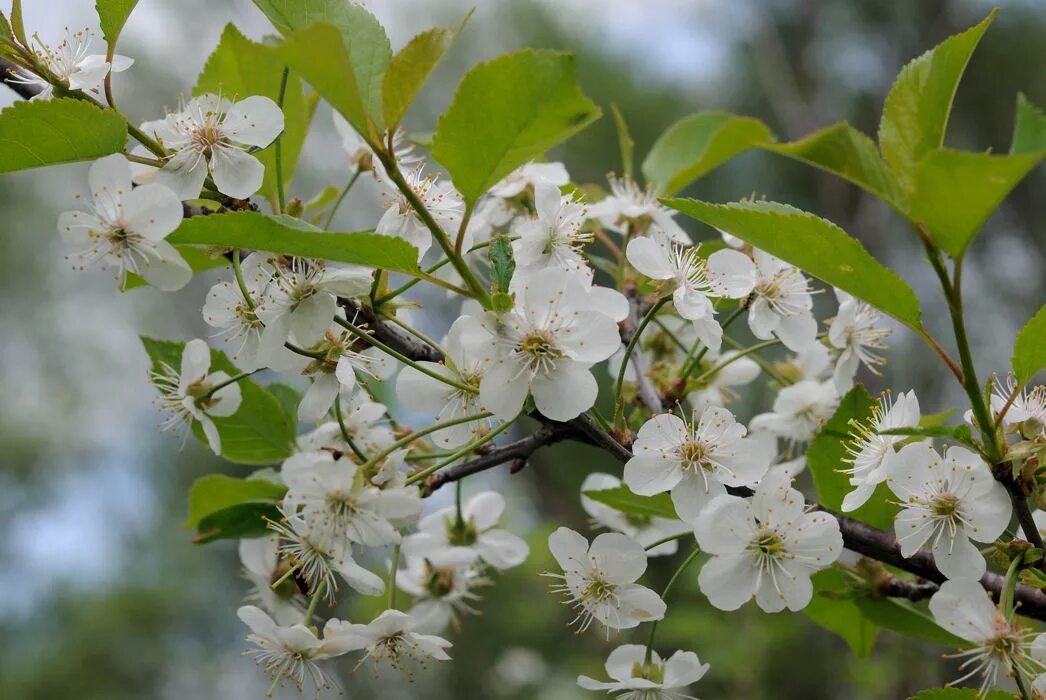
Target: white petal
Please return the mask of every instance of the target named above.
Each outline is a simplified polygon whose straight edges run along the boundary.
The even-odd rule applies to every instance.
[[[323,419],[330,410],[340,389],[340,384],[336,376],[330,373],[322,373],[315,376],[314,380],[303,396],[298,408],[297,416],[299,421],[310,422],[317,422]]]
[[[228,112],[222,124],[222,129],[234,142],[251,146],[266,147],[284,130],[284,115],[275,102],[269,98],[262,96],[252,96],[236,103]]]
[[[124,218],[130,230],[151,240],[156,241],[163,239],[181,224],[183,216],[182,204],[173,191],[161,185],[155,184],[144,184],[127,193],[124,199]]]
[[[755,266],[751,259],[746,255],[735,250],[720,250],[709,256],[706,269],[708,282],[717,296],[736,299],[745,297],[751,292],[755,284]]]
[[[644,496],[650,496],[667,491],[672,489],[683,480],[683,472],[678,462],[659,458],[653,455],[646,455],[638,454],[630,459],[624,467],[623,478],[624,482],[634,493]]]
[[[264,165],[253,156],[235,147],[214,148],[209,166],[218,191],[236,199],[245,199],[256,193],[262,186],[264,174]]]
[[[694,525],[695,536],[703,551],[713,554],[730,554],[744,551],[756,530],[756,524],[750,504],[744,499],[729,495],[723,495],[715,498],[703,508]]]
[[[667,249],[651,238],[645,237],[638,237],[630,241],[626,249],[626,256],[629,262],[641,273],[650,278],[659,280],[672,278],[675,272],[669,260]]]
[[[992,634],[996,612],[996,608],[978,581],[967,579],[952,579],[944,582],[930,600],[929,607],[937,624],[960,638],[977,643],[983,642]]]
[[[177,250],[165,241],[160,241],[154,244],[155,254],[149,255],[145,263],[139,269],[140,276],[153,286],[163,291],[177,291],[186,285],[192,278],[192,269]]]
[[[719,609],[730,611],[738,609],[755,594],[757,580],[756,571],[749,556],[745,554],[715,555],[702,567],[698,577],[699,587],[713,606]]]
[[[537,410],[549,419],[557,421],[565,421],[573,419],[593,406],[598,394],[598,384],[586,365],[565,360],[559,360],[555,372],[548,376],[536,376],[532,383],[532,391]]]
[[[486,375],[482,378],[480,386],[480,396],[483,406],[498,417],[504,420],[510,420],[516,417],[524,405],[530,389],[526,374],[519,371],[519,367],[507,361],[502,361],[493,365]]]
[[[647,567],[647,557],[641,545],[633,539],[620,533],[602,533],[593,540],[590,549],[590,554],[603,574],[605,580],[616,583],[630,583],[635,581],[643,574]]]
[[[505,501],[502,495],[493,491],[487,491],[476,495],[467,502],[463,509],[463,514],[466,519],[474,522],[478,531],[482,532],[495,526],[503,513],[505,508]]]
[[[975,545],[974,546],[961,530],[955,538],[949,538],[947,531],[933,543],[932,550],[934,561],[941,573],[949,579],[964,578],[978,580],[986,572],[986,563],[983,556]]]
[[[583,566],[587,565],[589,544],[587,540],[577,532],[561,526],[548,537],[549,550],[564,571],[576,570]]]

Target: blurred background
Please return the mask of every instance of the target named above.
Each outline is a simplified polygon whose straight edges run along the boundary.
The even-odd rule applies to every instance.
[[[208,333],[198,311],[214,278],[206,274],[173,297],[147,288],[121,294],[106,273],[72,271],[55,232],[56,217],[85,189],[86,164],[6,175],[0,188],[0,398],[0,699],[262,698],[269,684],[242,653],[244,631],[234,614],[244,592],[234,543],[194,546],[182,525],[188,486],[207,472],[245,473],[190,441],[180,453],[176,437],[160,433],[138,334],[187,340]],[[659,133],[678,118],[696,110],[726,110],[763,118],[780,138],[791,139],[843,118],[874,134],[883,97],[901,66],[942,39],[981,20],[992,5],[981,0],[857,3],[841,0],[484,0],[407,119],[409,130],[430,131],[468,66],[518,47],[555,47],[576,53],[582,89],[602,106],[617,103],[631,127],[639,161]],[[450,632],[455,660],[407,682],[352,669],[352,660],[333,665],[349,698],[585,698],[574,682],[578,672],[602,677],[602,661],[615,644],[642,640],[645,630],[617,636],[608,644],[593,634],[578,638],[563,626],[569,618],[538,573],[552,566],[545,543],[550,520],[587,528],[576,490],[586,472],[620,468],[585,447],[561,445],[538,454],[518,477],[492,472],[468,482],[466,494],[491,485],[507,494],[509,527],[529,537],[532,558],[487,589],[481,615]],[[694,649],[712,670],[692,691],[703,698],[900,698],[958,675],[937,648],[881,632],[870,660],[856,659],[842,640],[798,614],[764,615],[749,607],[729,615],[711,609],[696,590],[696,567],[670,595],[670,615],[659,631],[660,650]],[[859,238],[918,291],[931,329],[949,337],[935,281],[912,234],[892,212],[845,182],[764,153],[752,152],[711,173],[688,191],[704,199],[731,200],[754,193],[822,214]],[[1046,231],[1041,205],[1046,175],[1040,167],[992,218],[967,259],[966,294],[974,350],[981,373],[1007,370],[1013,334],[1044,300]],[[121,39],[120,51],[137,62],[113,82],[121,106],[136,119],[154,118],[188,92],[227,21],[255,40],[273,31],[249,0],[141,0]],[[1008,149],[1017,91],[1046,105],[1046,6],[1037,0],[1012,0],[1005,5],[973,58],[956,100],[947,143],[969,149]],[[865,377],[872,391],[917,389],[925,413],[960,403],[962,395],[929,351],[905,330],[896,331],[885,378]],[[456,0],[367,2],[398,48],[419,30],[458,22],[472,3]],[[321,105],[292,192],[307,199],[327,184],[343,183],[348,170],[330,124],[329,109]],[[566,163],[576,183],[599,182],[620,164],[612,120],[606,116],[551,155]],[[49,43],[71,28],[97,27],[92,0],[24,0],[27,28]],[[338,218],[341,231],[372,227],[378,216],[373,189],[357,186]],[[424,325],[432,333],[445,331],[457,310],[437,295]],[[766,408],[766,391],[754,385],[737,410],[744,418]],[[676,562],[652,561],[650,585],[661,588]],[[370,619],[374,606],[361,600],[341,612],[355,621]],[[0,86],[0,107],[18,99]]]

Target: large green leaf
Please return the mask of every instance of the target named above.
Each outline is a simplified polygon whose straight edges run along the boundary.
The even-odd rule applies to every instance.
[[[1022,329],[1015,338],[1012,360],[1012,366],[1018,382],[1025,383],[1029,381],[1046,366],[1046,305],[1044,305]]]
[[[928,151],[942,146],[953,99],[962,75],[973,51],[996,13],[994,9],[985,20],[968,30],[951,37],[905,66],[894,83],[885,101],[879,128],[879,144],[885,161],[896,177],[902,191],[908,196],[914,191],[918,163]]]
[[[78,161],[91,160],[122,151],[127,141],[126,123],[115,111],[97,107],[84,101],[67,98],[17,103],[0,112],[0,173]]]
[[[625,513],[648,517],[656,517],[676,520],[677,516],[670,497],[667,493],[660,494],[653,496],[643,496],[635,494],[624,485],[610,489],[586,491],[582,494],[593,500]]]
[[[900,277],[873,258],[857,240],[829,221],[786,205],[764,201],[715,204],[689,199],[670,199],[666,204],[698,220],[732,234],[857,297],[915,329],[920,329],[920,307],[914,292]]]
[[[241,392],[241,404],[236,413],[228,417],[211,417],[221,437],[222,456],[230,461],[243,464],[262,465],[280,462],[291,454],[295,438],[295,426],[285,414],[280,401],[248,377],[239,381]],[[142,342],[152,362],[153,371],[164,373],[164,364],[177,371],[180,367],[184,343],[143,338]],[[211,349],[211,371],[224,371],[232,377],[240,372],[221,351]],[[192,433],[205,445],[206,440],[198,423],[193,422]]]
[[[328,23],[336,28],[342,39],[343,57],[341,51],[331,58],[337,61],[328,68],[351,71],[352,79],[348,79],[349,73],[343,73],[341,79],[349,84],[344,89],[356,92],[362,112],[372,118],[379,132],[382,128],[382,78],[392,55],[390,42],[379,22],[365,8],[348,0],[255,0],[255,4],[263,11],[281,33],[288,36],[318,22]],[[326,75],[329,71],[323,69],[323,49],[334,47],[325,36],[324,41],[315,52],[307,52],[315,63],[313,72]],[[343,111],[338,109],[361,133],[367,134],[365,117],[358,123]],[[327,97],[306,71],[299,68],[299,72],[329,101]],[[297,38],[314,36],[307,32]],[[333,86],[324,81],[328,88]]]
[[[702,112],[685,117],[672,125],[658,138],[641,166],[644,177],[666,194],[674,194],[727,160],[773,138],[772,133],[760,120],[721,112]]]
[[[1011,149],[1012,154],[1030,153],[1046,149],[1046,114],[1030,102],[1024,95],[1019,93],[1017,98],[1016,119]]]
[[[101,29],[107,44],[110,48],[115,46],[119,36],[129,16],[137,4],[138,0],[97,0],[96,7]]]
[[[1046,151],[1020,155],[995,155],[946,149],[933,149],[926,154],[918,166],[915,191],[910,206],[910,218],[926,227],[933,241],[953,258],[960,257],[989,216],[1007,195],[1042,158]]]
[[[445,52],[455,40],[468,17],[459,26],[450,28],[435,28],[421,33],[412,38],[409,43],[392,57],[384,74],[382,85],[383,112],[385,123],[391,128],[395,127],[403,117],[419,91]]]
[[[221,539],[236,539],[262,537],[272,533],[268,523],[278,521],[282,516],[274,502],[257,501],[238,504],[218,511],[203,518],[197,526],[197,533],[192,540],[194,544],[204,544]]]
[[[837,569],[829,568],[818,572],[811,577],[814,587],[814,594],[810,602],[802,612],[814,622],[842,637],[859,658],[866,658],[870,655],[879,629],[864,616],[849,595],[850,588],[844,574]]]
[[[220,42],[208,59],[193,90],[193,94],[219,93],[234,101],[257,95],[278,101],[284,63],[273,48],[253,42],[242,35],[233,24],[225,26]],[[284,132],[280,135],[284,184],[292,178],[307,130],[310,114],[299,76],[293,73],[288,76],[282,107],[284,118]],[[276,148],[269,147],[255,155],[266,166],[261,193],[273,203],[277,198],[276,167]]]
[[[305,222],[285,215],[269,216],[254,212],[240,212],[193,217],[185,220],[167,240],[172,243],[220,246],[264,251],[279,254],[315,258],[336,262],[355,264],[413,275],[420,273],[417,263],[417,249],[400,238],[367,233],[335,233],[325,232]]]
[[[908,602],[889,598],[874,598],[866,596],[861,596],[854,599],[854,603],[860,611],[869,621],[882,628],[887,629],[912,637],[954,648],[966,646],[967,643],[938,626],[931,617]]]
[[[252,502],[275,503],[287,492],[286,486],[262,479],[250,479],[238,478],[222,474],[210,474],[199,478],[194,482],[190,490],[188,502],[188,514],[184,526],[188,528],[194,528],[206,517],[232,506]]]
[[[875,400],[862,385],[856,385],[843,398],[835,412],[812,442],[807,453],[807,466],[813,478],[819,501],[826,509],[840,512],[843,499],[852,488],[849,483],[849,477],[841,471],[850,465],[843,460],[848,455],[847,448],[852,420],[864,424],[871,416]],[[881,484],[866,504],[847,515],[884,530],[891,530],[898,507],[892,504],[885,484]]]
[[[599,108],[582,94],[576,80],[573,56],[552,51],[523,50],[479,65],[468,72],[462,81],[448,110],[439,120],[431,153],[449,172],[456,187],[470,204],[474,202],[493,185],[517,167],[526,163],[594,121],[600,114]]]
[[[892,174],[883,161],[873,140],[843,121],[815,132],[799,140],[781,144],[764,144],[762,148],[826,170],[846,179],[900,209],[902,196]]]

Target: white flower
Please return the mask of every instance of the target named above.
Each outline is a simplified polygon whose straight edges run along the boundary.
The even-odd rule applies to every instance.
[[[802,494],[790,486],[787,475],[775,472],[765,477],[750,499],[727,495],[716,497],[703,511],[695,524],[695,534],[701,549],[712,556],[699,573],[699,586],[714,607],[724,610],[735,610],[754,596],[759,607],[768,612],[778,612],[786,608],[793,611],[801,610],[810,602],[813,590],[810,578],[813,573],[832,564],[841,554],[843,545],[838,523],[832,516],[822,512],[806,512]]]
[[[992,603],[987,593],[976,580],[958,579],[945,581],[929,601],[929,608],[937,624],[949,632],[971,643],[973,647],[954,656],[965,659],[958,669],[965,672],[962,677],[951,682],[949,686],[957,685],[978,674],[982,675],[980,696],[997,684],[1001,677],[1014,675],[1014,668],[1026,682],[1041,673],[1046,663],[1046,639],[1041,635],[1032,642],[1035,630],[1021,629],[1016,618],[1011,621]]]
[[[341,405],[342,423],[340,427],[337,421],[325,422],[311,432],[299,437],[299,444],[303,450],[319,450],[329,448],[348,453],[352,450],[342,435],[342,425],[350,439],[364,454],[374,454],[392,445],[395,441],[394,431],[387,423],[383,423],[387,410],[385,405],[372,400],[365,390],[359,389],[349,396],[343,392]]]
[[[249,605],[240,607],[237,612],[239,618],[250,627],[251,633],[245,638],[256,647],[245,652],[253,655],[261,668],[274,679],[273,688],[290,680],[301,691],[308,680],[318,690],[332,688],[332,682],[315,661],[342,655],[349,650],[329,633],[335,620],[329,621],[324,631],[324,640],[319,639],[314,632],[303,624],[280,626],[267,614],[257,607]]]
[[[603,690],[609,693],[620,693],[617,700],[679,700],[690,697],[682,691],[702,678],[709,669],[709,664],[702,664],[694,652],[677,651],[665,662],[654,650],[648,663],[645,657],[645,646],[629,644],[617,647],[609,656],[604,667],[613,680],[609,682],[599,681],[583,675],[578,677],[577,682],[580,687],[589,690]]]
[[[483,351],[482,341],[469,343],[466,337],[472,325],[466,316],[456,320],[449,330],[446,344],[447,356],[444,363],[421,361],[416,362],[434,373],[476,390],[471,392],[439,381],[411,366],[405,367],[397,377],[396,394],[400,401],[411,410],[436,414],[436,422],[450,421],[483,412],[478,392],[481,380],[490,364],[490,354]],[[446,448],[460,447],[474,439],[479,428],[489,425],[489,421],[481,419],[448,427],[433,434],[433,441]]]
[[[593,526],[605,528],[619,532],[635,540],[644,547],[648,557],[675,554],[679,543],[675,540],[665,542],[655,547],[647,549],[650,545],[669,536],[680,535],[690,530],[690,526],[680,520],[649,516],[623,512],[585,496],[586,492],[613,489],[621,487],[621,479],[610,474],[595,472],[587,475],[581,487],[581,506],[592,519]]]
[[[481,561],[499,570],[504,570],[520,565],[529,554],[529,547],[520,537],[496,526],[504,511],[505,505],[504,498],[496,492],[488,491],[473,496],[463,507],[460,521],[454,507],[447,507],[426,516],[418,522],[418,533],[407,536],[404,540],[402,550],[405,555],[426,558],[436,561],[452,559],[470,564]]]
[[[784,388],[776,396],[771,412],[758,415],[751,420],[750,427],[754,430],[767,430],[781,437],[796,443],[809,441],[834,411],[840,399],[833,382],[821,382],[810,380],[804,380]]]
[[[211,358],[210,350],[204,340],[196,339],[185,344],[182,354],[180,372],[167,365],[162,365],[159,371],[152,372],[152,378],[161,393],[160,407],[170,414],[161,427],[165,430],[173,428],[177,431],[190,426],[193,420],[199,421],[211,449],[216,455],[221,453],[221,441],[219,433],[210,416],[227,417],[236,413],[241,401],[241,392],[238,382],[229,383],[215,390],[216,385],[220,385],[231,378],[224,372],[209,373]]]
[[[898,428],[912,428],[918,425],[920,418],[920,407],[914,391],[900,394],[896,402],[892,401],[889,393],[884,394],[872,409],[872,416],[866,424],[854,423],[850,441],[847,445],[849,468],[841,471],[849,475],[850,485],[857,488],[845,496],[842,503],[842,511],[849,512],[855,510],[866,502],[874,492],[878,484],[883,483],[891,472],[891,466],[897,454],[894,447],[907,437],[903,435],[882,435],[880,432]]]
[[[500,198],[512,198],[519,195],[529,188],[536,190],[540,183],[546,183],[557,188],[569,184],[569,175],[564,165],[559,162],[537,163],[531,162],[517,168],[490,189],[488,194]]]
[[[669,280],[674,287],[673,302],[677,311],[683,318],[694,321],[713,318],[714,312],[709,296],[739,299],[751,293],[754,275],[754,264],[745,254],[732,250],[715,251],[706,259],[700,255],[699,246],[687,247],[651,237],[638,237],[629,242],[626,251],[627,260],[641,273],[654,280]]]
[[[553,591],[565,594],[567,604],[571,605],[577,614],[570,624],[578,624],[578,632],[583,632],[595,621],[607,630],[608,639],[610,629],[631,629],[644,622],[662,619],[666,610],[665,604],[655,592],[635,582],[646,570],[647,558],[642,546],[627,536],[617,533],[604,533],[596,537],[590,544],[581,534],[561,526],[549,536],[549,547],[564,573],[547,575],[564,581],[553,587]]]
[[[652,187],[643,190],[632,179],[625,177],[619,178],[608,174],[608,181],[611,187],[611,194],[589,208],[589,215],[593,218],[598,219],[605,227],[624,234],[631,225],[634,235],[661,232],[674,242],[686,246],[692,244],[691,240],[679,225],[673,220],[674,212],[660,204],[658,200],[660,193]]]
[[[408,613],[415,623],[415,630],[423,633],[438,634],[453,622],[457,628],[460,615],[475,615],[480,613],[471,604],[482,600],[472,589],[492,583],[477,568],[452,558],[445,561],[436,556],[408,556],[404,567],[395,572],[397,587],[414,598],[414,604]]]
[[[384,379],[391,373],[392,363],[388,355],[352,334],[343,331],[336,326],[327,331],[320,347],[325,356],[308,364],[303,373],[313,378],[313,382],[305,392],[298,407],[298,417],[299,421],[318,422],[326,416],[340,392],[352,392],[357,386],[357,372],[378,379]]]
[[[737,422],[729,410],[718,407],[708,407],[700,415],[693,413],[689,424],[674,414],[661,414],[649,419],[638,431],[633,448],[633,457],[625,464],[623,482],[636,494],[647,496],[670,491],[677,512],[684,521],[691,522],[710,500],[726,492],[725,486],[755,485],[766,472],[774,455],[766,442],[746,438],[746,427]]]
[[[205,322],[221,331],[209,337],[220,337],[232,346],[231,359],[246,371],[253,371],[260,366],[258,355],[264,325],[244,298],[237,284],[224,280],[215,284],[208,293],[202,312]],[[270,278],[261,269],[267,256],[263,253],[253,253],[242,261],[241,272],[247,292],[254,303],[262,297]]]
[[[364,595],[378,596],[385,590],[382,579],[358,564],[352,556],[351,543],[347,537],[333,537],[327,527],[313,528],[301,517],[289,509],[285,509],[281,511],[282,521],[268,524],[280,537],[279,552],[309,586],[310,595],[322,594],[333,605],[337,588],[336,572],[354,589]]]
[[[692,391],[687,394],[687,400],[692,409],[699,412],[713,406],[724,406],[732,401],[737,395],[731,388],[748,385],[759,376],[761,369],[756,362],[747,357],[740,357],[724,367],[711,377],[703,388]],[[728,351],[721,354],[707,353],[704,362],[710,367],[737,356],[737,351]]]
[[[321,339],[331,323],[337,310],[337,296],[356,297],[369,293],[372,273],[362,268],[331,268],[320,262],[293,257],[287,265],[271,259],[265,270],[271,279],[266,295],[257,307],[256,314],[266,324],[260,340],[260,357],[263,362],[276,355],[288,339],[306,346],[312,345]]]
[[[342,142],[344,148],[354,169],[367,170],[375,170],[379,173],[384,173],[383,167],[370,148],[359,134],[339,112],[333,110],[332,114],[334,126]],[[392,133],[392,149],[396,162],[400,165],[410,165],[420,162],[423,158],[414,152],[414,144],[407,139],[405,132],[398,128]],[[386,131],[383,142],[387,141],[388,132]]]
[[[270,99],[262,96],[251,96],[234,103],[216,94],[208,93],[191,99],[181,110],[170,114],[162,121],[151,122],[151,133],[162,145],[173,153],[161,170],[154,175],[154,181],[169,186],[182,200],[197,198],[209,173],[219,191],[229,197],[244,199],[254,194],[262,185],[264,170],[262,163],[245,150],[251,147],[263,148],[269,146],[284,129],[283,111]]]
[[[774,363],[774,369],[791,384],[805,380],[824,381],[832,372],[832,355],[828,348],[820,342],[815,342],[782,361]],[[840,396],[846,393],[837,389]]]
[[[325,637],[335,639],[348,650],[364,649],[366,653],[360,664],[369,658],[377,667],[386,662],[395,670],[409,672],[408,664],[416,662],[424,668],[429,660],[445,661],[451,659],[445,650],[453,645],[441,637],[416,633],[416,620],[409,615],[400,611],[391,609],[383,612],[369,624],[353,624],[338,620],[329,621],[325,629]]]
[[[798,352],[814,342],[817,334],[817,323],[812,312],[812,291],[806,278],[797,268],[759,249],[754,249],[753,255],[756,271],[756,277],[749,309],[748,320],[751,331],[758,338],[766,340],[776,335],[788,349]]]
[[[87,29],[75,32],[66,29],[66,36],[53,48],[47,46],[34,35],[36,46],[30,47],[37,59],[54,77],[67,84],[69,89],[95,93],[108,74],[127,70],[134,63],[133,59],[115,54],[110,63],[104,54],[88,54],[94,35]],[[49,81],[27,70],[17,70],[11,80],[15,83],[34,86],[40,91],[29,100],[45,100],[53,98],[54,88]]]
[[[515,260],[518,266],[516,275],[526,275],[552,266],[591,280],[593,274],[582,254],[583,247],[593,241],[593,235],[582,229],[588,214],[586,208],[570,196],[561,195],[558,187],[546,181],[539,181],[535,186],[535,200],[536,218],[528,219],[516,224],[513,231],[519,238],[512,243]]]
[[[296,594],[297,590],[294,581],[286,580],[274,590],[271,586],[287,572],[288,567],[282,564],[279,555],[279,540],[274,534],[261,537],[246,538],[239,540],[238,550],[245,577],[252,585],[252,592],[247,596],[247,600],[257,600],[260,604],[279,624],[288,625],[299,623],[303,620],[303,610],[298,603]]]
[[[282,464],[282,474],[288,489],[283,501],[284,510],[298,512],[312,532],[328,532],[332,542],[344,538],[368,546],[381,546],[400,542],[402,537],[390,520],[412,519],[420,515],[422,504],[416,489],[380,489],[357,477],[358,465],[346,456],[336,460],[328,451],[295,454]]]
[[[993,411],[997,416],[1010,402],[1002,421],[1008,432],[1018,432],[1027,439],[1046,438],[1046,385],[1040,385],[1031,389],[1025,388],[1018,389],[1015,377],[1012,373],[1007,376],[1005,385],[996,377],[992,391],[991,402]],[[967,419],[972,423],[972,417]]]
[[[450,183],[424,174],[424,165],[420,164],[414,168],[403,170],[402,175],[409,187],[448,236],[456,236],[464,210],[464,202]],[[407,199],[392,182],[382,179],[381,195],[385,211],[375,228],[377,234],[401,238],[417,248],[419,262],[433,242],[430,231]],[[463,249],[471,247],[471,241],[465,241]]]
[[[564,421],[574,418],[594,404],[599,387],[589,369],[592,365],[610,357],[621,343],[617,323],[627,312],[627,303],[621,295],[611,290],[586,287],[582,278],[558,269],[550,268],[536,273],[517,289],[515,308],[499,317],[487,314],[482,317],[469,317],[468,342],[486,343],[484,335],[491,341],[487,351],[494,360],[480,382],[480,399],[485,408],[506,420],[517,417],[530,393],[538,410],[551,420]]]
[[[1003,533],[1011,518],[1012,506],[1004,487],[994,479],[989,467],[978,455],[963,447],[949,447],[943,461],[931,445],[924,443],[913,443],[902,448],[893,460],[887,482],[891,491],[903,501],[903,508],[895,519],[895,530],[902,555],[911,558],[924,544],[929,543],[937,567],[946,577],[980,579],[986,568],[984,558],[970,540],[985,543],[992,542]]]
[[[92,200],[90,211],[66,211],[59,216],[57,228],[66,243],[79,249],[74,256],[80,269],[99,261],[103,268],[113,264],[121,278],[128,272],[136,274],[163,291],[173,291],[181,288],[191,279],[192,271],[177,250],[164,239],[178,227],[182,220],[182,204],[167,187],[153,184],[132,188],[131,170],[123,154],[114,154],[97,160],[91,165],[88,176]]]
[[[877,367],[885,363],[885,359],[876,352],[886,348],[885,338],[890,335],[892,329],[878,325],[883,321],[883,315],[868,304],[855,298],[839,289],[835,289],[835,294],[839,304],[838,312],[829,325],[828,338],[832,345],[842,351],[838,359],[833,378],[840,393],[846,393],[853,385],[853,378],[860,364],[864,365],[876,375],[880,375]]]

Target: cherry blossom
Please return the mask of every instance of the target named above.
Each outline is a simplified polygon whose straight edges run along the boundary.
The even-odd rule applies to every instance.
[[[274,687],[290,680],[300,691],[308,681],[317,691],[332,687],[333,683],[316,662],[346,653],[349,649],[329,632],[336,628],[334,619],[326,626],[322,640],[310,629],[302,624],[280,626],[260,608],[248,605],[240,608],[237,612],[239,618],[252,629],[246,640],[255,645],[248,653],[254,656],[256,661],[274,680]]]
[[[691,696],[681,694],[687,687],[701,679],[707,672],[710,666],[706,663],[702,664],[695,653],[687,651],[677,651],[665,661],[653,650],[648,661],[646,651],[642,645],[626,644],[616,648],[608,657],[605,668],[612,681],[599,681],[583,675],[577,678],[578,685],[587,690],[601,690],[610,693],[620,693],[617,697],[621,700],[674,700]]]
[[[606,227],[620,233],[626,233],[631,226],[634,234],[661,233],[673,242],[685,246],[693,244],[690,238],[673,218],[675,212],[660,204],[658,190],[650,186],[643,190],[632,178],[607,175],[612,192],[605,198],[589,207],[589,216],[598,220]]]
[[[339,646],[348,650],[365,650],[365,655],[361,663],[369,659],[377,667],[387,663],[393,670],[409,672],[409,664],[417,663],[424,667],[429,660],[445,661],[451,659],[445,650],[453,645],[441,637],[415,632],[417,623],[409,614],[390,609],[383,612],[369,624],[354,624],[339,620],[330,620],[325,628],[325,638],[336,640]]]
[[[852,387],[854,376],[859,366],[863,365],[876,374],[880,374],[877,368],[886,362],[878,352],[886,348],[885,338],[889,336],[893,329],[882,326],[883,315],[868,304],[838,289],[834,289],[839,305],[838,312],[829,327],[828,338],[832,345],[841,350],[835,369],[834,378],[838,391],[843,394]]]
[[[115,53],[111,60],[107,60],[106,55],[89,53],[94,36],[89,29],[73,32],[67,28],[64,38],[55,47],[49,47],[34,35],[36,45],[30,47],[37,60],[56,78],[66,84],[69,89],[96,93],[108,74],[125,71],[134,63],[133,59]],[[31,97],[30,101],[51,99],[54,95],[54,86],[46,79],[28,70],[17,70],[10,82],[36,87],[39,91]]]
[[[551,266],[580,275],[590,281],[593,273],[582,254],[583,247],[593,241],[593,235],[583,230],[587,212],[586,208],[571,197],[561,195],[558,187],[546,181],[540,181],[534,186],[536,217],[516,224],[512,229],[518,237],[512,244],[517,267],[516,275],[528,275]]]
[[[753,334],[758,338],[766,340],[775,336],[792,351],[800,351],[814,342],[817,334],[817,322],[812,312],[812,293],[807,278],[795,267],[759,249],[754,249],[753,256],[755,271],[752,298],[749,304],[748,323]]]
[[[614,475],[598,472],[594,472],[587,475],[581,486],[581,506],[591,518],[594,527],[600,527],[619,532],[633,539],[644,546],[647,556],[662,556],[675,554],[678,548],[678,542],[674,539],[650,548],[655,542],[688,532],[692,527],[678,519],[671,519],[621,511],[599,502],[585,495],[589,491],[598,491],[619,488],[623,482]]]
[[[849,476],[850,485],[856,488],[845,496],[842,503],[842,511],[849,512],[855,510],[866,502],[874,492],[877,485],[886,481],[896,457],[895,446],[907,437],[903,435],[882,435],[882,431],[900,428],[912,428],[918,425],[920,418],[919,402],[913,390],[907,393],[901,393],[896,401],[892,401],[890,393],[884,394],[872,409],[872,417],[865,423],[853,423],[852,440],[847,445],[849,469],[844,470]]]

